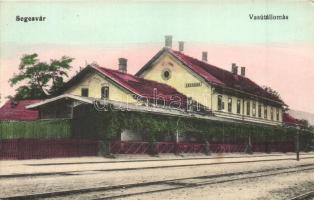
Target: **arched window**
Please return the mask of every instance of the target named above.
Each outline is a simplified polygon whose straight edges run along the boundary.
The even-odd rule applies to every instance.
[[[224,110],[224,104],[223,100],[222,95],[218,95],[218,103],[217,101],[218,105],[217,106],[219,111]]]
[[[101,88],[101,99],[108,99],[109,97],[109,87],[108,86],[104,86],[102,87]]]
[[[237,114],[240,114],[241,112],[241,101],[239,98],[237,101]]]

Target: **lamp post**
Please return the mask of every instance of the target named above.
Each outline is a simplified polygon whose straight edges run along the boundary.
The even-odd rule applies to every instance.
[[[300,140],[299,142],[300,138],[299,139],[300,135],[300,126],[297,126],[296,129],[297,130],[296,135],[296,160],[299,161],[300,159],[299,152],[300,154]]]

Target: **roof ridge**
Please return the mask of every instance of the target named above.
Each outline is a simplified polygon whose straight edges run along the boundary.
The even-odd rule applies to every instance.
[[[233,73],[227,70],[214,65],[208,63],[198,59],[185,54],[178,51],[171,50],[173,51],[173,52],[182,54],[183,55],[190,58],[202,63],[209,66],[214,67],[220,70],[222,70],[232,75],[234,75]],[[260,86],[254,81],[247,77],[239,75],[240,74],[235,75],[239,77],[237,78],[241,77],[239,78],[245,79],[253,83],[257,86],[264,90],[261,86]],[[266,90],[265,92],[267,92]]]
[[[198,59],[198,58],[193,57],[183,53],[179,51],[171,50],[172,51],[175,53],[177,53],[182,54],[182,55],[194,60],[197,60],[195,61],[200,62],[211,67],[214,67],[218,69],[226,72],[232,75],[234,75],[233,73],[228,70],[225,69],[217,66],[215,65],[213,65]],[[248,78],[237,74],[237,76],[247,79],[250,79]]]
[[[240,82],[245,81],[250,85],[251,85],[251,89],[256,90],[256,89],[261,90],[263,94],[257,95],[260,96],[265,96],[265,97],[279,102],[283,102],[283,100],[266,91],[258,84],[254,81],[247,77],[237,74],[233,74],[232,72],[214,65],[208,63],[200,60],[198,59],[185,54],[179,51],[171,50],[173,49],[168,49],[169,52],[178,59],[187,65],[191,68],[195,68],[193,67],[196,66],[201,69],[206,71],[209,74],[217,79],[223,83],[225,83],[226,80],[223,78],[228,78],[228,76],[235,80],[233,87],[236,86],[236,82]],[[245,88],[247,86],[241,86]],[[247,92],[251,94],[253,93],[249,92]],[[199,74],[202,76],[204,75]]]

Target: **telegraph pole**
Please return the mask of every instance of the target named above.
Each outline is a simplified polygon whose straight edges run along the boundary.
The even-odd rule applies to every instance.
[[[300,154],[300,128],[301,127],[297,126],[296,139],[296,160],[299,161],[300,159],[299,152]]]

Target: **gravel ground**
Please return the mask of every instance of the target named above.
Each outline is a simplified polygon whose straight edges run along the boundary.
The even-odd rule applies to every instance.
[[[305,191],[314,190],[314,171],[310,172],[302,172],[295,174],[288,174],[270,177],[257,178],[252,180],[245,180],[200,187],[194,188],[186,188],[179,190],[157,193],[147,194],[138,196],[134,196],[126,198],[130,200],[149,199],[194,199],[206,200],[208,199],[245,200],[250,200],[254,199],[263,200],[268,200],[272,199],[277,200],[285,200],[296,196]]]
[[[128,162],[106,163],[96,163],[98,162],[119,161],[119,159],[103,159],[95,157],[89,158],[87,157],[79,159],[78,158],[66,160],[67,159],[53,159],[41,160],[19,161],[0,161],[0,175],[17,174],[22,174],[62,172],[84,171],[93,170],[103,170],[125,168],[132,168],[155,167],[168,165],[173,166],[181,164],[187,165],[198,164],[229,162],[252,161],[257,160],[288,159],[286,158],[294,159],[296,155],[290,154],[284,154],[280,156],[274,156],[258,157],[262,155],[248,156],[240,156],[229,158],[225,155],[221,154],[222,155],[214,155],[211,157],[209,157],[213,159],[197,159],[187,160],[185,159],[160,161],[155,157],[153,161],[145,162]],[[314,157],[314,154],[306,154],[302,157]],[[57,165],[37,165],[40,164],[52,164],[57,162]],[[59,165],[61,163],[67,163],[66,162],[74,164]],[[125,161],[125,159],[121,159],[120,161]],[[87,163],[89,162],[97,162],[95,163]]]
[[[15,161],[1,161],[0,170],[0,175],[10,175],[26,173],[68,172],[61,174],[56,174],[49,176],[36,176],[13,178],[6,178],[2,177],[0,180],[0,198],[10,196],[75,189],[107,186],[165,180],[198,176],[204,176],[252,170],[257,170],[268,169],[276,167],[294,167],[300,165],[310,164],[314,166],[314,158],[308,159],[304,159],[299,162],[292,160],[264,162],[236,163],[215,165],[208,165],[181,167],[145,169],[118,171],[102,171],[100,170],[134,168],[183,165],[181,164],[206,164],[243,161],[295,158],[293,154],[283,154],[279,156],[257,157],[238,155],[233,155],[237,158],[226,158],[226,155],[212,155],[213,159],[200,159],[186,160],[182,159],[178,160],[158,161],[158,159],[176,159],[179,157],[167,156],[160,158],[138,157],[135,159],[152,159],[155,161],[137,162],[124,162],[129,160],[133,161],[135,157],[131,158],[124,157],[113,160],[116,161],[125,161],[116,163],[97,163],[81,164],[85,162],[102,162],[113,161],[112,159],[96,158],[57,159],[41,160]],[[191,188],[177,189],[172,191],[155,193],[127,197],[127,199],[285,199],[299,194],[310,189],[314,189],[313,185],[314,181],[314,170],[309,171],[251,179]],[[89,196],[86,198],[83,195],[70,197],[73,199],[90,199],[97,196]],[[134,188],[133,192],[150,190],[148,186],[140,188]],[[314,154],[305,154],[300,158],[314,157]],[[79,164],[68,164],[60,165],[55,163],[73,163]],[[37,165],[39,164],[53,164],[51,165]],[[165,188],[161,184],[160,188]],[[194,158],[190,156],[187,158]]]

